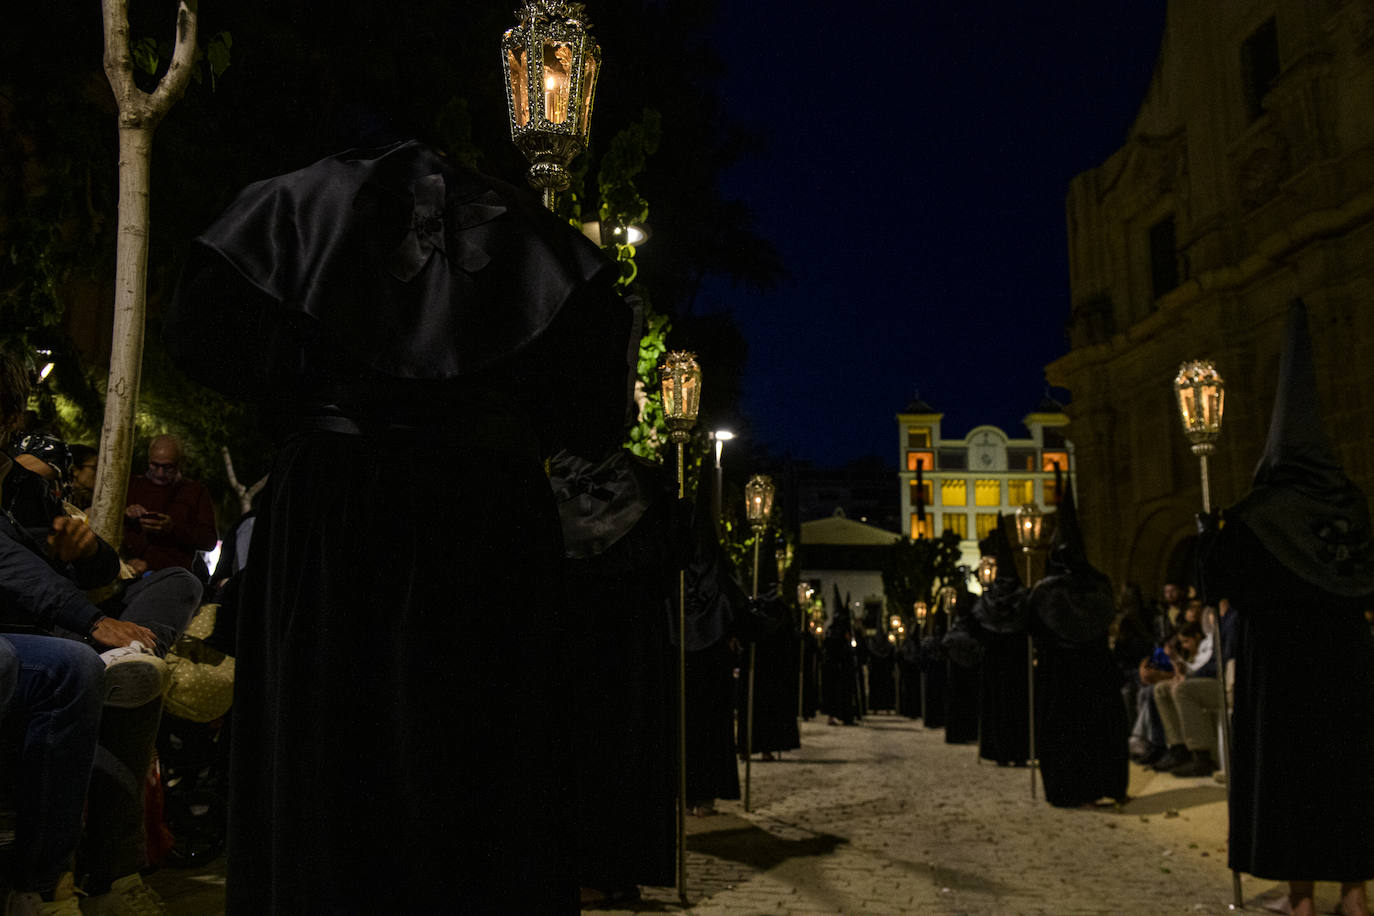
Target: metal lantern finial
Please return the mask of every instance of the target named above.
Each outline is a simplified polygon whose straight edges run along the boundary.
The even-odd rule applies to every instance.
[[[596,81],[601,67],[601,51],[592,35],[583,4],[556,0],[528,0],[515,14],[519,23],[504,34],[501,47],[512,140],[531,163],[527,178],[532,187],[544,190],[546,205],[552,208],[554,193],[569,186],[568,164],[587,146]]]
[[[1191,360],[1181,364],[1174,382],[1182,423],[1194,454],[1201,456],[1212,453],[1221,430],[1224,407],[1224,382],[1213,363],[1206,360]]]
[[[755,530],[761,530],[766,527],[771,513],[776,489],[770,477],[757,473],[751,477],[745,486],[746,511],[749,522]]]
[[[689,437],[690,429],[695,425],[700,406],[701,370],[693,353],[685,351],[669,351],[659,369],[664,415],[670,431],[670,439],[675,442],[685,442]]]
[[[1028,503],[1018,508],[1016,512],[1016,518],[1017,538],[1022,550],[1028,552],[1039,547],[1042,541],[1043,523],[1043,513],[1033,504]]]
[[[985,555],[980,558],[977,574],[981,586],[986,589],[991,586],[995,582],[997,575],[997,560],[995,556],[989,555]]]

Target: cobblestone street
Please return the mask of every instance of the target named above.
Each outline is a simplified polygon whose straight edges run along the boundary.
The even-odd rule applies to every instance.
[[[977,763],[974,747],[945,745],[942,731],[926,730],[920,723],[883,714],[852,728],[805,723],[802,748],[777,762],[753,764],[753,812],[746,815],[738,802],[720,802],[718,814],[689,822],[688,888],[692,914],[837,913],[912,914],[1138,914],[1142,916],[1227,913],[1232,878],[1225,866],[1224,789],[1211,779],[1181,779],[1132,766],[1131,801],[1125,809],[1061,810],[1030,798],[1028,771]],[[163,893],[173,914],[201,916],[222,912],[222,861],[202,873],[162,869],[149,882]],[[650,888],[635,909],[603,912],[682,912],[674,888]],[[1278,884],[1245,876],[1243,886],[1248,909],[1257,910],[1277,900]],[[1330,912],[1336,886],[1318,885],[1319,911]]]

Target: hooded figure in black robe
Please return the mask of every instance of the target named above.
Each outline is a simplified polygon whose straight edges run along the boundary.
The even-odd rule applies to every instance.
[[[947,704],[948,661],[943,642],[948,631],[949,615],[945,608],[945,597],[941,595],[935,610],[928,614],[921,631],[920,652],[922,719],[927,728],[943,728],[946,722]]]
[[[837,603],[822,643],[821,712],[828,716],[828,724],[853,725],[859,716],[859,700],[857,690],[857,665],[849,610],[843,603]]]
[[[965,588],[954,589],[948,604],[951,624],[942,642],[946,658],[946,694],[945,743],[964,744],[977,742],[979,737],[979,712],[982,662],[985,652],[977,634],[978,626],[971,612],[972,596]]]
[[[692,524],[695,536],[694,554],[686,570],[687,607],[686,616],[686,791],[688,808],[711,811],[715,799],[740,799],[740,787],[735,751],[735,676],[740,619],[746,612],[748,597],[731,573],[729,561],[720,545],[710,507],[708,486],[700,485]],[[676,625],[677,586],[673,590],[674,629]]]
[[[922,712],[921,669],[920,661],[921,651],[921,638],[919,629],[913,626],[898,646],[896,655],[899,701],[899,710],[902,715],[914,720],[920,719]]]
[[[887,634],[879,628],[866,638],[867,648],[868,688],[868,708],[870,712],[895,710],[897,701],[894,675],[896,662],[896,647]]]
[[[982,546],[983,553],[997,558],[996,577],[974,604],[973,612],[985,650],[982,667],[979,742],[979,756],[1002,765],[1023,764],[1029,759],[1029,736],[1027,594],[1018,574],[1017,558],[1002,527],[1000,515],[998,525]]]
[[[1047,800],[1054,806],[1073,807],[1092,803],[1104,797],[1125,801],[1129,774],[1126,713],[1119,696],[1119,674],[1108,648],[1107,633],[1116,610],[1110,580],[1089,564],[1076,514],[1073,489],[1065,486],[1044,577],[1029,594],[1030,622],[1039,658],[1036,680],[1036,747]]]
[[[797,614],[779,595],[775,564],[763,563],[760,567],[760,596],[749,601],[748,625],[742,635],[754,644],[753,753],[771,754],[800,747],[797,719],[797,701],[799,648],[794,624]],[[739,687],[740,692],[737,741],[740,754],[744,753],[748,731],[748,700],[749,655],[747,644],[741,655]],[[763,555],[773,555],[765,539]]]
[[[585,455],[603,455],[618,442],[625,405],[630,310],[614,290],[615,264],[527,193],[458,165],[414,141],[347,152],[246,188],[195,243],[166,323],[169,348],[187,374],[232,396],[257,401],[279,446],[254,533],[239,606],[229,821],[227,911],[237,914],[328,912],[552,912],[577,905],[567,831],[573,776],[564,729],[569,718],[559,665],[562,537],[542,460],[560,445]]]
[[[596,464],[562,450],[550,461],[550,482],[558,503],[567,558],[565,588],[567,620],[563,656],[567,661],[572,720],[568,731],[576,776],[573,850],[580,884],[611,897],[632,893],[636,885],[672,885],[675,879],[676,659],[670,636],[669,615],[680,562],[690,550],[689,516],[670,493],[662,470],[619,448]]]
[[[1374,647],[1364,615],[1374,593],[1374,553],[1366,498],[1342,470],[1322,428],[1305,308],[1299,301],[1291,307],[1268,440],[1249,494],[1224,513],[1221,530],[1205,532],[1200,548],[1204,590],[1209,604],[1228,598],[1236,623],[1229,866],[1263,878],[1301,882],[1328,880],[1356,884],[1374,876],[1374,678]]]
[[[801,644],[800,659],[802,667],[802,702],[801,706],[803,719],[808,721],[814,717],[821,701],[820,685],[822,665],[822,658],[820,638],[812,629],[810,620],[802,613],[799,623]]]

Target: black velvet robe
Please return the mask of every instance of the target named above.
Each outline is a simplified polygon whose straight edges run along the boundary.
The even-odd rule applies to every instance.
[[[1129,776],[1126,713],[1119,694],[1119,674],[1110,653],[1105,633],[1089,643],[1069,644],[1048,633],[1036,633],[1036,645],[1039,656],[1036,681],[1036,748],[1047,801],[1057,807],[1073,807],[1094,802],[1103,797],[1125,800]]]
[[[895,680],[896,650],[883,633],[869,637],[868,667],[868,708],[870,712],[895,710],[897,702]]]
[[[1231,613],[1237,614],[1235,704],[1233,710],[1229,863],[1232,868],[1271,880],[1361,882],[1374,878],[1374,688],[1374,641],[1362,613],[1368,600],[1335,596],[1287,571],[1240,520],[1230,519],[1201,558],[1208,600],[1231,599]]]
[[[821,712],[843,724],[853,724],[859,715],[857,684],[857,666],[849,628],[832,624],[827,631],[822,648],[823,654],[823,666],[821,682]]]
[[[571,725],[569,735],[576,776],[573,855],[581,885],[608,890],[634,885],[672,885],[675,879],[676,657],[670,638],[669,611],[678,566],[668,495],[660,492],[632,528],[605,551],[589,558],[567,560],[565,594],[570,604],[564,657],[569,663]]]
[[[613,265],[524,193],[453,165],[433,151],[414,143],[346,154],[249,188],[198,241],[167,322],[168,343],[184,371],[229,394],[262,402],[279,447],[255,530],[240,605],[231,776],[227,907],[234,914],[436,912],[459,906],[469,913],[558,913],[576,908],[576,877],[569,855],[573,772],[565,730],[571,718],[563,674],[560,569],[563,553],[558,516],[541,461],[557,443],[594,457],[617,445],[624,409],[629,310],[612,290]]]
[[[799,647],[792,622],[796,617],[796,611],[775,598],[771,600],[765,597],[756,604],[769,623],[750,634],[755,640],[755,668],[753,710],[753,753],[791,750],[800,747],[797,713]],[[741,654],[739,687],[740,691],[737,744],[740,752],[744,752],[748,730],[748,707],[749,653],[747,647]]]
[[[983,629],[982,634],[985,650],[980,682],[980,757],[1002,764],[1018,764],[1028,761],[1029,730],[1027,637],[1025,633],[998,633]]]
[[[914,720],[920,719],[922,715],[922,680],[920,662],[920,638],[912,636],[905,639],[897,651],[897,670],[900,714]]]

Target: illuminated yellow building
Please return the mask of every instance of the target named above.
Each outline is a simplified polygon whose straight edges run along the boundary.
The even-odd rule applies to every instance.
[[[978,425],[962,438],[946,439],[942,436],[942,414],[920,399],[913,400],[897,416],[902,519],[906,520],[904,534],[912,538],[933,537],[951,529],[961,537],[962,563],[976,567],[979,556],[977,542],[994,528],[999,513],[1009,517],[1020,506],[1032,502],[1046,512],[1058,505],[1054,473],[1056,464],[1072,481],[1075,469],[1073,444],[1063,437],[1068,418],[1060,404],[1046,397],[1023,421],[1029,434],[1026,438],[1012,438],[996,426]]]

